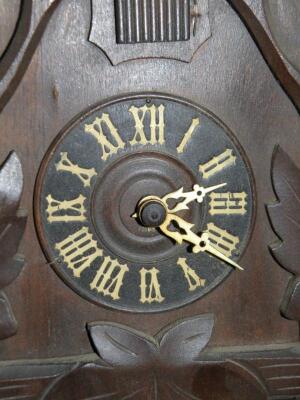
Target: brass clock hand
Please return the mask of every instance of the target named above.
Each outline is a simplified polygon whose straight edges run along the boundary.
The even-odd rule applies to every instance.
[[[228,264],[240,270],[244,269],[221,252],[217,249],[210,243],[209,236],[207,232],[203,232],[201,236],[199,236],[192,231],[194,225],[187,222],[180,217],[176,215],[172,214],[168,214],[163,224],[159,228],[165,235],[171,238],[181,245],[183,241],[193,244],[193,252],[196,253],[203,252],[207,252],[216,257],[217,257]],[[168,229],[171,223],[178,227],[180,231],[172,231]]]
[[[182,187],[176,191],[168,194],[164,196],[161,200],[166,204],[169,213],[176,213],[183,210],[188,209],[188,204],[193,201],[197,201],[198,203],[202,203],[206,195],[211,192],[227,185],[227,183],[222,183],[217,185],[211,186],[206,188],[197,184],[193,185],[193,191],[184,193]],[[181,198],[184,198],[184,200],[178,203],[171,209],[168,205],[168,200],[177,200]]]
[[[202,246],[200,251],[205,251],[227,263],[239,270],[242,271],[244,270],[240,265],[236,263],[228,257],[226,256],[209,242],[209,236],[205,231],[201,237],[201,238],[205,243],[204,247],[203,248]],[[207,234],[207,238],[206,240],[206,236]]]
[[[193,185],[193,191],[184,193],[183,191],[183,187],[173,192],[167,194],[161,198],[154,196],[147,196],[140,200],[138,205],[139,209],[140,209],[149,203],[153,201],[159,202],[163,204],[168,213],[176,213],[183,210],[188,209],[188,204],[193,201],[197,201],[198,203],[202,203],[206,195],[211,192],[227,185],[227,183],[222,183],[217,185],[211,186],[206,188],[197,184]],[[178,200],[182,198],[184,198],[184,200],[178,203],[171,209],[168,204],[168,200]],[[138,218],[140,213],[135,213],[131,216],[134,218]]]

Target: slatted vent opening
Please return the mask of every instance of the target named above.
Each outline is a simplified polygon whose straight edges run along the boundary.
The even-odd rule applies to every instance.
[[[115,0],[115,4],[117,39],[117,43],[122,44],[148,43],[185,41],[190,39],[190,26],[191,22],[190,11],[190,0]]]

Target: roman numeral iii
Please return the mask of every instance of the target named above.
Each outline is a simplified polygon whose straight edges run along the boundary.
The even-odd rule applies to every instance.
[[[210,199],[209,208],[210,206],[209,213],[212,215],[242,215],[246,214],[247,210],[246,211],[247,200],[246,202],[247,195],[245,192],[235,193],[228,192],[226,193],[217,193],[213,192],[209,195]]]

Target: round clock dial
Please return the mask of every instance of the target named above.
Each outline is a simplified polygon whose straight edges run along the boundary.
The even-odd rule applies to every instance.
[[[196,300],[217,286],[235,268],[248,240],[253,214],[253,198],[251,174],[240,147],[227,128],[208,112],[186,101],[168,96],[147,94],[120,98],[101,105],[81,117],[58,136],[45,157],[39,174],[35,198],[36,222],[41,241],[49,260],[59,275],[77,292],[91,301],[127,311],[150,312],[172,309]]]

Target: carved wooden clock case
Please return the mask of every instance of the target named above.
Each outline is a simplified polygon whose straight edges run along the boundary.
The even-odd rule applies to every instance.
[[[8,2],[0,0],[0,155],[3,162],[0,171],[0,399],[105,399],[109,400],[134,399],[288,400],[300,398],[300,358],[299,334],[300,304],[299,270],[300,242],[299,218],[300,204],[300,86],[299,29],[300,7],[297,0],[139,0],[16,0]]]

